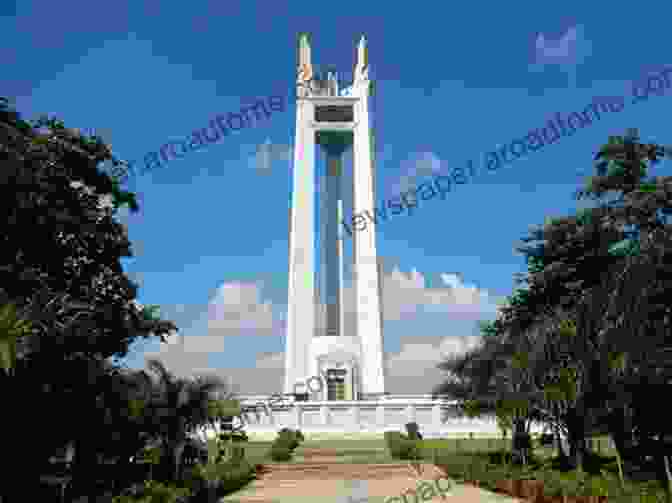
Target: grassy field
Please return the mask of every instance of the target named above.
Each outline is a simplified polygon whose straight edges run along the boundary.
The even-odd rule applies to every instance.
[[[325,449],[331,451],[329,455],[337,458],[337,462],[346,463],[396,463],[400,461],[390,456],[384,440],[380,438],[346,439],[338,439],[306,440],[297,448],[290,463],[300,463],[311,460],[303,455],[306,449]],[[445,438],[439,439],[422,440],[418,444],[421,458],[428,461],[433,461],[447,455],[460,454],[468,455],[479,452],[510,451],[511,443],[511,438]],[[272,462],[268,454],[273,441],[251,441],[237,444],[245,449],[245,456],[252,463],[262,464]],[[589,446],[594,450],[605,456],[615,456],[615,450],[608,448],[608,439],[604,437],[594,437],[589,442]],[[547,459],[556,454],[555,448],[535,445],[534,452],[540,459]],[[215,448],[214,439],[210,443],[211,449]]]

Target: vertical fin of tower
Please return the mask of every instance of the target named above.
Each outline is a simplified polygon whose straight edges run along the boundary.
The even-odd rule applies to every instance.
[[[314,198],[315,190],[315,135],[309,125],[312,118],[312,104],[302,98],[307,95],[304,86],[312,77],[312,67],[309,36],[302,33],[299,37],[298,57],[296,131],[294,154],[291,222],[290,223],[289,278],[284,393],[293,393],[295,382],[305,379],[308,374],[307,361],[307,353],[315,327],[315,291],[314,276],[315,256]]]
[[[360,340],[362,351],[362,392],[370,397],[385,394],[380,283],[376,244],[376,227],[374,221],[369,221],[369,226],[363,231],[354,233],[353,244],[356,304],[357,308],[356,325],[356,333]],[[358,97],[353,158],[353,214],[361,214],[366,211],[373,212],[375,205],[375,186],[369,111],[370,82],[368,76],[368,57],[365,37],[361,37],[357,50],[357,59],[354,72],[353,95]]]
[[[298,58],[297,81],[297,97],[305,97],[308,92],[308,86],[313,78],[313,71],[311,55],[310,38],[307,33],[302,33],[299,35],[298,46]]]

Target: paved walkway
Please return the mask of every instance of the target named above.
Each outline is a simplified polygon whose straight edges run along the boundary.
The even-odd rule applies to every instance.
[[[449,479],[434,465],[422,463],[420,476],[415,475],[407,463],[391,464],[354,464],[336,463],[333,457],[318,461],[317,455],[310,462],[290,464],[274,463],[265,465],[266,472],[244,489],[221,499],[220,503],[379,503],[411,503],[430,502],[457,503],[515,503],[521,500],[483,490],[476,487],[456,483]],[[440,494],[439,488],[445,490],[445,497]]]

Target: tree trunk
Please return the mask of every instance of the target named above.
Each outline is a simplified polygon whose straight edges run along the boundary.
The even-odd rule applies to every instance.
[[[608,416],[608,423],[611,437],[622,460],[631,463],[638,463],[642,460],[636,458],[638,457],[633,446],[632,426],[624,406],[614,409]]]
[[[670,471],[670,467],[669,458],[664,451],[663,456],[663,464],[665,475],[665,487],[666,499],[667,503],[672,503],[672,475]]]
[[[569,459],[571,466],[579,471],[583,471],[583,464],[587,449],[586,446],[584,417],[577,408],[573,408],[568,411],[568,438],[570,450]]]
[[[512,460],[517,463],[525,464],[527,459],[528,449],[519,447],[521,440],[527,437],[527,432],[525,428],[525,419],[514,419],[513,423],[512,446]]]
[[[557,423],[555,430],[555,436],[556,444],[558,452],[558,458],[564,460],[568,459],[568,456],[563,447],[561,431],[560,425]]]
[[[557,447],[558,453],[558,458],[562,460],[567,460],[567,454],[564,449],[562,443],[561,428],[561,424],[562,418],[560,414],[559,406],[557,404],[553,404],[553,413],[555,417],[555,423],[554,427],[555,435],[555,442]]]
[[[181,463],[182,455],[186,443],[181,439],[174,438],[168,440],[165,444],[165,450],[162,454],[162,460],[160,464],[160,477],[162,481],[167,482],[176,481],[180,480],[181,474]]]

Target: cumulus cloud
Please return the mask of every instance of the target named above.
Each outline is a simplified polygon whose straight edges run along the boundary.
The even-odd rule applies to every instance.
[[[403,338],[400,352],[385,352],[384,359],[387,391],[394,394],[429,394],[436,385],[444,381],[448,376],[437,368],[438,364],[449,356],[462,354],[481,343],[481,338],[477,336],[456,336],[436,337],[408,336]],[[258,354],[255,367],[251,369],[218,369],[211,371],[216,374],[220,373],[232,382],[234,387],[244,394],[263,394],[281,392],[284,379],[284,352]]]
[[[487,291],[480,289],[473,285],[465,285],[457,275],[445,273],[439,274],[443,285],[433,288],[426,286],[426,280],[424,275],[414,269],[408,274],[402,273],[397,266],[388,274],[383,276],[383,294],[385,319],[391,321],[403,319],[410,315],[418,314],[419,312],[442,313],[461,316],[479,314],[490,315],[495,313],[497,302]]]
[[[382,294],[386,347],[390,344],[398,327],[407,321],[413,324],[414,336],[400,336],[399,352],[386,352],[384,356],[388,392],[393,393],[428,393],[449,376],[436,368],[440,362],[453,355],[463,354],[480,343],[480,336],[469,335],[470,328],[477,320],[494,318],[500,298],[485,290],[464,282],[459,275],[451,273],[439,273],[437,284],[430,287],[428,283],[429,278],[415,269],[405,273],[397,267],[382,274]],[[262,298],[262,284],[233,281],[220,285],[209,302],[207,311],[195,325],[188,330],[192,332],[205,331],[194,335],[172,334],[157,352],[144,355],[158,357],[177,375],[209,374],[219,376],[242,394],[262,394],[280,392],[284,381],[284,352],[258,352],[254,368],[212,368],[209,364],[209,355],[225,351],[228,336],[254,335],[285,336],[285,324],[281,316],[286,309]],[[355,314],[352,284],[345,284],[345,333],[354,333]],[[234,344],[241,344],[239,336]]]
[[[256,283],[232,282],[220,285],[208,308],[208,334],[221,336],[232,335],[279,335],[283,334],[284,322],[275,315],[270,301],[262,301],[260,285]]]
[[[400,163],[400,174],[398,180],[392,183],[390,191],[392,196],[414,189],[429,178],[439,174],[447,169],[447,165],[446,161],[442,160],[432,152],[419,152]]]
[[[269,352],[267,353],[262,353],[258,356],[256,364],[256,368],[280,369],[284,369],[285,357],[284,352],[279,352],[275,353]]]

